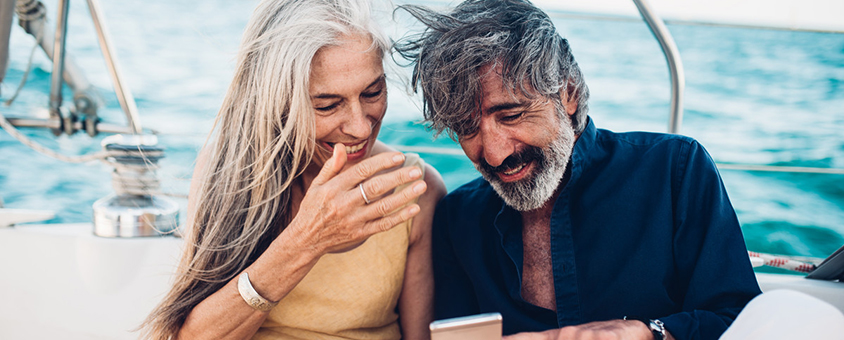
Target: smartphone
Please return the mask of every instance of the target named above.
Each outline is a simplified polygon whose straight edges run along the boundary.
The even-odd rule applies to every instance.
[[[432,340],[500,340],[502,337],[502,315],[499,313],[487,313],[462,317],[439,320],[430,323],[431,337]]]

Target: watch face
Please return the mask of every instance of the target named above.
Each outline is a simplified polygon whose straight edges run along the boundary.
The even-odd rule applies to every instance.
[[[649,327],[653,334],[655,339],[661,340],[665,339],[665,332],[664,323],[657,319],[653,319],[655,320],[650,320]]]

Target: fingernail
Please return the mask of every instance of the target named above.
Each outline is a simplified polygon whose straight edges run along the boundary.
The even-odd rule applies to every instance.
[[[402,154],[395,154],[397,155],[393,156],[392,160],[394,163],[398,163],[403,161],[404,155]]]
[[[420,180],[420,182],[414,185],[413,187],[413,191],[417,193],[420,193],[424,191],[426,187],[426,186],[425,182],[421,182]]]
[[[409,172],[409,176],[414,179],[420,177],[422,173],[421,172],[418,168],[414,168]]]
[[[419,212],[420,211],[420,207],[418,205],[414,205],[410,207],[408,211],[410,215],[411,214],[415,214]]]

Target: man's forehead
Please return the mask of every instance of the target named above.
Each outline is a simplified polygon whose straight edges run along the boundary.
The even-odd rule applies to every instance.
[[[479,101],[479,105],[482,112],[488,114],[490,110],[497,111],[496,108],[519,106],[528,106],[541,97],[537,99],[538,93],[528,98],[522,91],[522,87],[529,91],[534,90],[529,83],[522,86],[513,86],[509,84],[505,84],[502,65],[498,62],[494,62],[483,66],[478,69],[478,74],[480,79],[481,91]]]

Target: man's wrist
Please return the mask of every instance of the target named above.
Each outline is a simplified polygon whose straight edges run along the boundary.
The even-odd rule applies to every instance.
[[[651,333],[654,340],[665,340],[669,339],[663,322],[657,319],[639,318],[635,317],[625,316],[623,320],[637,321],[642,322]]]

